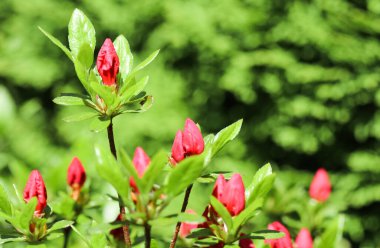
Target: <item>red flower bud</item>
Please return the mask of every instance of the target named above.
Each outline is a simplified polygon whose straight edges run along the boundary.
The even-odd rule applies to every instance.
[[[78,158],[76,157],[75,156],[72,160],[70,165],[69,166],[67,176],[67,184],[73,188],[79,187],[80,188],[82,187],[86,180],[86,173],[84,168],[82,164]]]
[[[181,224],[180,235],[183,239],[184,238],[191,233],[191,229],[192,230],[199,227],[197,223],[185,222]],[[188,210],[185,212],[192,214],[197,214],[192,210]]]
[[[326,170],[322,168],[321,168],[319,169],[318,169],[313,179],[309,189],[309,193],[310,197],[320,202],[324,202],[328,199],[331,192],[331,183],[330,183],[328,174]]]
[[[302,228],[298,234],[295,241],[297,248],[313,248],[313,242],[312,237],[310,233],[307,228]]]
[[[172,148],[172,152],[171,161],[173,165],[183,160],[186,156],[197,155],[202,153],[204,149],[204,141],[201,133],[199,129],[196,125],[191,119],[187,118],[185,124],[184,131],[179,130],[176,135]]]
[[[147,168],[150,163],[150,159],[149,157],[141,147],[137,147],[134,154],[133,163],[139,177],[142,178]],[[132,176],[131,178],[130,176],[130,186],[136,191],[134,192],[138,192],[137,186],[135,181]]]
[[[47,204],[47,197],[46,188],[42,177],[38,170],[33,170],[30,175],[23,193],[23,197],[25,202],[29,202],[31,198],[36,197],[38,202],[35,211],[35,215],[41,215],[43,211]]]
[[[266,240],[265,243],[269,244],[271,248],[291,248],[293,247],[290,234],[286,227],[281,224],[281,223],[277,221],[268,225],[268,229],[270,230],[274,230],[279,231],[284,233],[285,235],[283,238]]]
[[[223,175],[219,175],[219,176],[214,187],[213,194],[221,203],[225,206],[232,216],[235,216],[245,209],[245,190],[242,178],[239,174],[234,174],[229,181],[225,180]]]
[[[240,239],[239,242],[239,247],[242,248],[255,248],[255,247],[252,240],[248,238],[246,239]],[[241,236],[244,235],[243,233]]]
[[[107,38],[104,42],[98,54],[97,61],[96,63],[99,74],[103,80],[103,84],[110,86],[116,83],[116,77],[119,70],[119,66],[120,64],[119,59],[111,39]]]

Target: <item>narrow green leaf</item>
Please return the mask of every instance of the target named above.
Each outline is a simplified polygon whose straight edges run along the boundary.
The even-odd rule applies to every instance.
[[[113,43],[114,43],[115,49],[118,55],[120,63],[119,70],[120,73],[122,77],[122,81],[124,82],[124,81],[131,70],[133,65],[133,55],[132,55],[128,41],[123,35],[119,35],[115,40]]]
[[[137,102],[130,103],[124,104],[120,110],[121,113],[141,113],[146,111],[150,109],[153,104],[154,100],[153,102],[154,98],[151,96],[145,96],[141,101]]]
[[[82,98],[81,98],[74,96],[60,96],[53,99],[53,102],[59,105],[72,106],[76,106],[85,105],[85,100]]]
[[[12,206],[11,206],[9,198],[7,193],[1,184],[0,185],[0,212],[2,212],[7,215],[11,216],[12,214]]]
[[[198,229],[193,229],[189,235],[185,237],[189,239],[192,238],[202,238],[214,235],[212,231],[210,229],[206,228],[196,228]]]
[[[47,233],[51,233],[51,232],[65,228],[72,225],[73,224],[75,223],[73,221],[65,220],[60,220],[62,221],[55,222],[47,231]]]
[[[69,42],[69,46],[74,57],[77,58],[81,48],[83,44],[88,44],[92,51],[92,55],[96,45],[95,30],[91,22],[83,12],[78,9],[75,9],[72,15],[69,24],[68,29],[69,37],[68,35]]]
[[[67,47],[64,45],[56,38],[46,31],[40,27],[38,27],[39,29],[49,40],[63,51],[72,62],[73,60],[73,59],[72,55]]]
[[[99,132],[105,129],[109,126],[110,122],[110,120],[109,119],[97,118],[93,120],[90,125],[90,130],[94,132]]]
[[[233,225],[234,229],[232,232],[233,235],[237,235],[237,233],[240,229],[247,221],[253,217],[254,217],[255,213],[257,213],[257,210],[263,206],[263,200],[262,198],[258,198],[254,202],[247,206],[246,207],[242,212],[233,219]]]
[[[68,116],[63,118],[63,121],[68,122],[74,122],[81,121],[93,118],[94,117],[98,116],[98,113],[94,112],[82,112],[77,114]]]
[[[134,96],[137,95],[144,90],[149,80],[149,76],[145,76],[135,84],[130,87],[127,88],[126,91],[121,93],[122,103],[123,104],[127,102]]]
[[[71,225],[71,227],[76,234],[78,234],[78,235],[86,244],[89,248],[92,248],[89,240],[81,233],[79,231],[76,227],[75,229],[75,226]]]
[[[206,151],[207,155],[206,160],[206,164],[208,164],[215,155],[230,141],[231,141],[239,134],[243,120],[241,119],[223,129],[217,133],[213,139],[212,143],[210,147],[210,150]]]
[[[22,242],[26,241],[26,237],[17,237],[15,238],[11,238],[1,239],[0,237],[0,245],[10,242]]]
[[[96,234],[91,236],[90,245],[91,243],[92,248],[100,248],[109,247],[107,243],[107,240],[105,234]]]
[[[156,58],[159,53],[160,50],[157,50],[150,55],[142,62],[135,67],[133,71],[135,72],[139,71],[144,68],[148,65]]]
[[[233,231],[233,225],[232,218],[229,212],[222,203],[213,196],[210,197],[210,202],[212,206],[219,215],[220,215],[227,227],[229,233],[232,229]]]
[[[99,81],[91,81],[90,83],[90,87],[103,99],[105,104],[108,106],[112,106],[113,103],[116,97],[116,95],[112,87],[110,87],[98,82]]]
[[[272,169],[269,163],[259,169],[256,173],[251,184],[250,185],[247,189],[247,204],[250,204],[258,198],[263,197],[269,192],[273,185],[275,178],[275,174],[272,174]]]
[[[24,230],[29,230],[29,225],[31,220],[32,220],[36,206],[37,206],[37,199],[38,198],[34,197],[30,199],[30,200],[24,207],[19,217],[19,223],[20,227]]]
[[[155,181],[160,175],[165,166],[168,164],[168,157],[165,151],[159,151],[153,158],[150,164],[144,174],[141,180],[145,183],[143,189],[142,187],[141,191],[146,193],[150,191],[152,188]]]
[[[125,203],[127,203],[129,199],[129,179],[122,171],[119,165],[113,155],[109,149],[101,149],[98,147],[96,147],[95,150],[98,162],[96,166],[97,171],[99,175],[113,186],[118,193],[122,198]]]
[[[91,87],[89,82],[89,78],[91,74],[89,75],[92,71],[85,68],[85,67],[78,59],[74,59],[74,67],[78,78],[81,83],[88,93],[92,96],[94,96],[94,92]]]
[[[263,230],[259,231],[256,231],[246,235],[240,237],[240,239],[248,238],[255,239],[266,239],[264,240],[272,239],[276,239],[284,237],[286,235],[282,232],[281,232],[273,230]]]
[[[336,218],[335,218],[325,231],[323,232],[322,236],[318,238],[315,242],[316,246],[316,248],[331,248],[340,247],[339,243],[341,242],[344,225],[345,220],[344,215],[340,215]]]
[[[187,158],[175,166],[169,173],[166,187],[165,188],[167,194],[173,197],[179,194],[194,182],[201,174],[203,167],[204,156],[200,155],[201,156],[194,156]]]

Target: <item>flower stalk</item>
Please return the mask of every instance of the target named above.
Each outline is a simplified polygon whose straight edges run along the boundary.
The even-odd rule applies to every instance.
[[[109,125],[107,128],[108,137],[109,145],[111,151],[115,158],[116,160],[117,158],[117,156],[115,143],[114,138],[113,127],[112,118]],[[130,236],[129,231],[129,227],[125,222],[122,227],[123,231],[124,241],[127,247],[132,247],[131,244]],[[119,194],[118,196],[119,202],[120,216],[122,221],[124,221],[126,220],[125,215],[125,210],[122,200]]]

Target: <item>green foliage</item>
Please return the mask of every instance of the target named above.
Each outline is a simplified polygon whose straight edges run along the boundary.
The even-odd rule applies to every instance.
[[[83,158],[91,176],[96,174],[94,150],[87,144],[106,142],[88,131],[90,112],[85,112],[79,107],[66,108],[53,106],[50,100],[63,92],[85,93],[81,82],[91,91],[84,72],[85,68],[76,61],[75,70],[70,64],[70,60],[75,61],[70,51],[66,28],[73,10],[80,7],[92,21],[97,31],[95,54],[105,37],[115,38],[120,32],[128,39],[129,47],[134,51],[133,64],[137,64],[152,51],[162,48],[160,56],[152,66],[148,67],[151,83],[147,87],[157,100],[149,112],[134,118],[127,116],[116,120],[116,141],[130,152],[136,145],[143,144],[151,154],[159,145],[168,151],[174,135],[186,116],[190,116],[201,124],[204,133],[213,132],[240,118],[244,118],[245,125],[239,140],[222,151],[231,158],[223,156],[210,165],[216,170],[225,170],[233,167],[244,173],[245,179],[252,178],[254,169],[270,160],[275,170],[282,169],[274,186],[282,201],[274,194],[264,208],[271,213],[263,224],[293,209],[292,199],[307,199],[307,189],[316,167],[325,167],[331,172],[334,190],[332,203],[346,213],[347,238],[355,245],[372,246],[380,243],[377,224],[380,189],[378,175],[380,120],[377,108],[380,102],[378,65],[380,56],[379,27],[379,5],[377,0],[359,1],[250,1],[193,1],[184,3],[178,0],[160,1],[69,1],[47,0],[34,1],[2,0],[0,6],[2,13],[0,55],[0,115],[0,180],[8,192],[12,191],[12,183],[19,191],[23,188],[29,169],[36,168],[48,173],[46,180],[51,191],[65,190],[65,175],[68,163],[74,154]],[[94,48],[83,46],[80,62],[89,66],[88,54]],[[108,124],[107,120],[94,119],[92,129],[102,131]],[[121,111],[131,112],[144,110],[137,101]],[[101,194],[110,192],[109,188],[94,184],[92,191]],[[43,27],[43,33],[64,52],[57,49],[38,31],[37,26]],[[79,123],[62,124],[63,117],[67,120],[84,120]],[[200,193],[195,199],[203,201]],[[76,71],[80,76],[80,83],[76,77]],[[99,220],[100,214],[92,215]],[[148,104],[153,98],[146,98]]]

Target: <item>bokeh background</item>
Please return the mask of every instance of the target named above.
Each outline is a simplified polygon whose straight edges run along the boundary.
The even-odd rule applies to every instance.
[[[22,192],[28,174],[33,167],[41,170],[47,183],[49,198],[53,201],[57,191],[66,191],[65,174],[68,165],[74,155],[81,158],[93,183],[100,191],[108,186],[98,181],[94,167],[95,159],[92,145],[97,142],[106,144],[106,133],[91,133],[88,128],[89,122],[63,123],[62,118],[80,110],[76,107],[66,108],[53,104],[52,99],[63,92],[84,92],[71,63],[36,27],[41,26],[67,44],[67,24],[74,8],[81,8],[92,21],[97,31],[97,50],[106,37],[114,38],[120,33],[127,37],[137,62],[160,47],[161,54],[146,72],[151,76],[147,91],[156,98],[153,107],[147,113],[118,117],[115,121],[116,142],[131,153],[138,144],[151,155],[161,148],[169,150],[176,131],[182,127],[186,117],[190,117],[201,125],[203,133],[212,133],[243,117],[243,127],[238,139],[231,143],[213,165],[219,169],[241,171],[247,183],[257,168],[270,161],[278,176],[265,210],[268,220],[280,219],[298,199],[306,199],[308,186],[316,169],[322,166],[329,171],[333,184],[333,193],[329,201],[331,206],[346,215],[344,238],[346,247],[376,247],[380,242],[380,179],[380,110],[380,0],[313,0],[305,1],[247,0],[243,1],[223,0],[210,1],[152,0],[147,1],[97,0],[0,0],[0,182],[13,194],[12,183]],[[200,189],[193,194],[190,206],[201,212],[203,207],[197,199]]]

